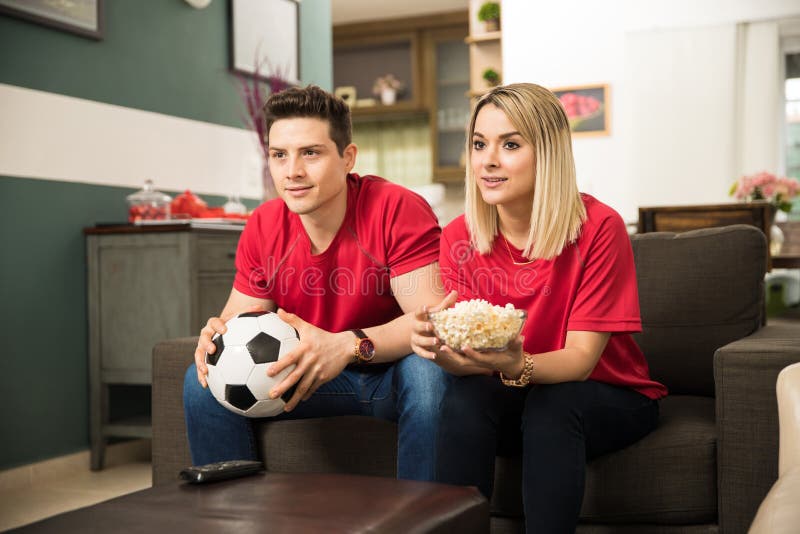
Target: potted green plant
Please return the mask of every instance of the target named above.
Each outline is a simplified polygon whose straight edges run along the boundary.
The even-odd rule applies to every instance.
[[[477,16],[479,21],[484,22],[485,31],[489,32],[498,31],[499,29],[500,15],[500,4],[497,2],[485,2],[480,6]]]
[[[488,68],[483,71],[482,78],[486,81],[489,86],[494,86],[499,85],[500,81],[500,74],[495,70],[491,68]]]

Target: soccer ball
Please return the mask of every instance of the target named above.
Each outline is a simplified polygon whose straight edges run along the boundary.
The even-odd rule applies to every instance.
[[[217,350],[212,354],[206,354],[205,359],[208,370],[207,380],[211,393],[224,407],[240,415],[257,418],[275,416],[283,412],[284,407],[294,393],[294,386],[279,398],[269,399],[269,391],[284,379],[296,366],[291,365],[274,377],[267,376],[267,368],[273,362],[278,360],[300,343],[297,331],[272,312],[248,312],[236,316],[226,323],[227,329],[224,335],[216,334],[212,340]]]

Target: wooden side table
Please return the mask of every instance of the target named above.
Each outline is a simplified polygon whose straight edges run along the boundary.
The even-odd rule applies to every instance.
[[[234,261],[241,228],[222,230],[194,229],[185,224],[181,225],[95,227],[84,229],[87,248],[91,465],[92,470],[102,469],[106,440],[110,437],[152,437],[149,416],[117,421],[109,421],[109,385],[151,385],[151,355],[153,347],[159,340],[196,335],[209,317],[219,314],[229,295],[235,272]]]
[[[753,201],[755,202],[699,205],[639,207],[638,233],[665,231],[669,232],[683,232],[703,228],[726,226],[736,224],[745,224],[754,226],[762,230],[767,239],[767,248],[769,252],[770,238],[770,229],[773,219],[773,207],[768,201]],[[771,269],[772,265],[768,255],[767,271]]]

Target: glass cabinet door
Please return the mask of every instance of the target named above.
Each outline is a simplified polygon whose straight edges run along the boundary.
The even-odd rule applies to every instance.
[[[470,103],[467,95],[470,87],[469,72],[469,49],[461,32],[450,32],[434,38],[433,46],[435,68],[434,107],[432,121],[432,136],[434,168],[434,178],[438,181],[457,181],[463,179],[465,162],[465,133],[470,111]]]

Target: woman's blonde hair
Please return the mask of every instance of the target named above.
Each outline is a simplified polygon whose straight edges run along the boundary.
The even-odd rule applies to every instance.
[[[467,140],[467,153],[471,155],[476,116],[485,105],[493,105],[503,111],[524,140],[532,144],[535,156],[535,182],[529,235],[523,252],[528,259],[551,259],[560,254],[567,245],[577,239],[583,222],[586,218],[586,212],[577,187],[569,124],[566,114],[557,97],[547,89],[532,83],[518,83],[494,88],[479,99],[471,115]],[[481,196],[471,165],[467,164],[465,183],[466,197],[465,217],[472,244],[482,254],[488,254],[498,233],[498,214],[496,206],[486,203]]]

